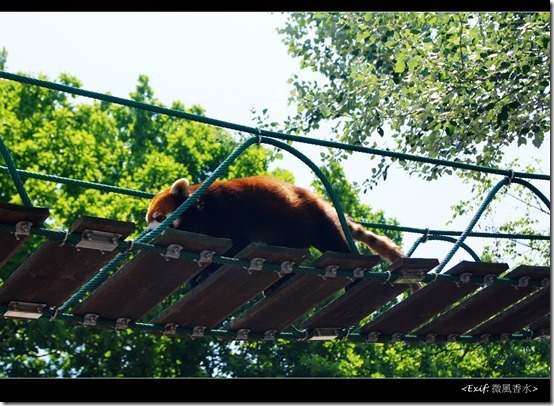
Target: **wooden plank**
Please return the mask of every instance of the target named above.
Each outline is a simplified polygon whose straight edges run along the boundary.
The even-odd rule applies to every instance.
[[[514,333],[546,315],[550,313],[550,288],[543,288],[535,293],[527,297],[493,318],[477,327],[469,331],[469,335],[495,334]]]
[[[34,208],[6,203],[0,201],[0,223],[7,224],[15,226],[19,221],[27,221],[32,223],[36,227],[42,225],[49,215],[49,210],[45,208]],[[30,235],[20,235],[17,239],[13,233],[0,232],[0,267],[1,269],[15,253],[28,239]]]
[[[18,301],[45,304],[49,306],[59,306],[74,293],[117,254],[117,250],[105,252],[89,248],[78,248],[48,241],[42,244],[8,279],[0,289],[0,303],[8,303],[13,300]],[[70,227],[70,233],[81,233],[87,229],[110,233],[121,234],[120,240],[124,239],[134,231],[135,225],[131,222],[124,222],[87,216],[83,216]]]
[[[301,274],[296,274],[279,286],[266,297],[238,316],[223,328],[229,330],[237,331],[241,329],[247,329],[253,332],[264,333],[270,330],[282,331],[308,312],[342,288],[351,283],[351,279],[334,277],[323,278],[319,275]],[[362,267],[369,269],[382,260],[377,255],[361,255],[330,252],[326,252],[313,263],[314,267],[325,268],[329,266],[338,266],[342,269],[351,270]]]
[[[360,333],[379,333],[385,335],[400,333],[405,334],[410,332],[448,307],[479,288],[479,284],[471,283],[456,283],[438,279],[428,284],[404,300],[378,316],[356,331]],[[463,261],[444,273],[451,275],[459,275],[468,272],[475,276],[484,276],[490,274],[499,275],[509,267],[505,264],[499,264],[479,262]]]
[[[348,328],[353,326],[364,318],[388,303],[410,287],[406,284],[391,284],[364,278],[347,286],[344,293],[311,317],[303,322],[301,328],[310,331],[319,328]],[[421,270],[426,272],[440,264],[437,259],[404,258],[390,265],[387,270],[393,275],[403,270]]]
[[[209,262],[201,265],[196,261],[183,258],[167,258],[156,252],[148,251],[141,251],[96,289],[74,310],[74,314],[83,315],[89,313],[96,314],[100,317],[115,320],[119,318],[127,318],[132,321],[136,321],[175,291],[208,266]],[[231,239],[217,238],[189,232],[168,228],[154,239],[151,244],[165,248],[171,244],[181,245],[183,251],[200,252],[205,250],[212,251],[217,255],[221,255],[232,246]]]
[[[151,321],[151,323],[160,324],[176,323],[182,327],[193,328],[199,326],[207,328],[213,328],[246,303],[258,295],[265,289],[270,286],[280,278],[277,272],[271,271],[258,270],[249,272],[244,267],[229,264],[223,266],[190,291],[180,300]],[[264,258],[265,262],[278,264],[287,261],[292,261],[298,265],[309,256],[309,249],[296,249],[253,243],[236,255],[235,258],[249,260],[256,258]]]
[[[529,294],[535,291],[535,288],[530,286],[524,287],[518,287],[502,283],[494,283],[471,296],[413,333],[426,335],[432,333],[440,335],[456,334],[460,335],[465,333]],[[527,276],[534,280],[541,280],[546,277],[550,277],[550,270],[548,267],[534,266],[519,266],[501,277],[505,278],[518,279]]]

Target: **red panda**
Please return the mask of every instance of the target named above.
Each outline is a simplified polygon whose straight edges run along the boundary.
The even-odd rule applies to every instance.
[[[308,248],[313,247],[321,251],[351,252],[338,218],[335,208],[328,202],[312,191],[267,176],[254,176],[226,181],[216,181],[172,224],[174,228],[207,235],[231,239],[233,246],[225,255],[231,257],[252,242],[257,242],[293,248]],[[193,192],[199,188],[200,184],[190,185],[187,179],[179,179],[169,188],[157,194],[150,203],[146,215],[146,220],[149,229],[155,228],[183,203]],[[374,234],[347,218],[347,223],[353,238],[366,244],[371,250],[391,263],[405,257],[399,247],[387,237]]]

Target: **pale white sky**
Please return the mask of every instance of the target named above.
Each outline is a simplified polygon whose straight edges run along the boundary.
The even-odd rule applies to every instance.
[[[188,107],[197,104],[204,108],[208,117],[250,126],[256,126],[251,109],[268,109],[273,121],[282,122],[293,110],[287,101],[291,86],[286,82],[294,72],[306,77],[313,77],[312,73],[300,71],[298,61],[291,58],[275,29],[283,26],[285,19],[280,13],[251,12],[0,12],[0,48],[5,47],[8,53],[6,71],[14,73],[23,73],[35,78],[40,72],[55,81],[60,73],[72,74],[82,81],[84,89],[125,98],[135,89],[139,75],[147,75],[156,98],[167,106],[178,99]],[[451,205],[470,197],[470,190],[453,176],[430,182],[421,181],[399,170],[392,170],[387,180],[362,197],[362,201],[385,211],[388,216],[397,218],[401,225],[420,228],[445,229],[452,215]],[[368,155],[361,154],[350,159],[346,165],[347,179],[361,183],[370,172]],[[295,158],[284,152],[288,159],[278,165],[293,172],[301,186],[309,187],[312,180],[311,171]],[[414,256],[442,259],[450,250],[451,243],[430,242],[419,247]],[[550,157],[545,148],[541,154],[534,148],[519,148],[512,153],[526,163],[532,156],[544,159],[543,171],[550,174]],[[295,143],[295,147],[317,162],[321,148]],[[463,230],[469,222],[469,217],[454,222],[448,229]],[[419,234],[405,233],[404,249],[408,250]],[[549,181],[533,181],[546,195],[550,196]],[[502,207],[508,214],[514,212],[513,201],[507,201]],[[461,250],[451,263],[471,258]],[[468,238],[467,243],[479,253],[479,242]],[[327,136],[321,131],[306,136]]]

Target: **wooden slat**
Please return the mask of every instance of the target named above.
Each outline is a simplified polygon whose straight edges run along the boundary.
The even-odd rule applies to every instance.
[[[49,215],[49,210],[45,208],[33,208],[0,202],[0,223],[14,225],[21,221],[26,221],[31,222],[34,226],[38,226],[42,225]],[[18,249],[27,241],[30,236],[26,235],[22,235],[17,238],[11,233],[0,232],[0,268],[2,268]]]
[[[49,306],[59,306],[75,292],[116,255],[119,251],[103,252],[95,249],[74,247],[48,241],[40,246],[7,280],[0,290],[0,303],[8,303],[13,300],[18,301],[45,304]],[[121,234],[120,240],[124,239],[135,230],[135,223],[85,216],[74,223],[69,230],[72,233],[81,233],[86,229],[112,233]]]
[[[502,283],[495,283],[474,294],[413,333],[426,335],[432,333],[440,335],[457,334],[463,334],[521,299],[525,296],[535,291],[535,287],[518,287]],[[520,266],[503,276],[504,278],[517,279],[527,276],[534,280],[540,280],[551,275],[549,267],[533,266]]]
[[[494,334],[513,333],[527,326],[536,320],[541,318],[550,312],[550,288],[544,288],[527,297],[493,318],[474,329],[468,331],[470,335]]]
[[[167,309],[150,322],[156,324],[176,323],[182,327],[193,328],[199,326],[207,328],[214,328],[235,311],[277,281],[280,277],[275,271],[254,270],[250,272],[241,266],[229,264],[221,267],[200,284],[196,286],[179,301]],[[255,258],[263,258],[266,263],[279,264],[289,260],[299,264],[309,256],[309,249],[296,249],[253,243],[234,256],[242,260],[251,260]]]
[[[348,278],[323,278],[319,275],[301,274],[296,274],[275,289],[266,297],[238,316],[223,328],[235,331],[242,329],[248,329],[252,332],[264,333],[270,330],[282,331],[315,307],[351,282]],[[382,260],[376,255],[369,256],[331,252],[326,252],[314,262],[312,266],[324,268],[334,265],[338,266],[342,269],[351,270],[362,267],[369,269]]]
[[[307,331],[311,331],[317,328],[346,328],[351,327],[398,296],[410,287],[406,284],[393,284],[376,281],[368,278],[364,278],[346,287],[344,294],[340,296],[304,322],[301,327]],[[426,272],[440,264],[437,259],[404,258],[390,265],[387,271],[394,275],[402,270],[422,270]]]
[[[363,334],[375,332],[385,335],[400,333],[407,334],[438,314],[443,310],[479,288],[479,284],[471,283],[456,283],[439,279],[428,284],[404,300],[378,316],[356,331]],[[459,275],[468,272],[475,276],[484,276],[490,274],[499,275],[509,267],[505,264],[500,264],[479,262],[463,261],[444,273],[451,275]]]
[[[142,251],[90,294],[73,313],[80,315],[84,315],[88,313],[96,314],[100,317],[115,320],[119,318],[127,318],[132,321],[136,321],[162,301],[168,296],[208,266],[207,263],[201,266],[194,260],[182,258],[166,258],[158,253],[150,251]],[[151,244],[164,248],[172,244],[180,245],[184,251],[201,252],[205,250],[212,251],[217,255],[221,255],[232,246],[231,240],[211,237],[199,234],[168,228],[154,239]]]

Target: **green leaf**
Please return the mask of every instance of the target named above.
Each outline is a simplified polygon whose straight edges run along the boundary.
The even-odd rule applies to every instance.
[[[406,63],[405,65],[404,60],[398,59],[395,64],[395,65],[394,69],[395,73],[402,73],[404,72],[406,68]]]

